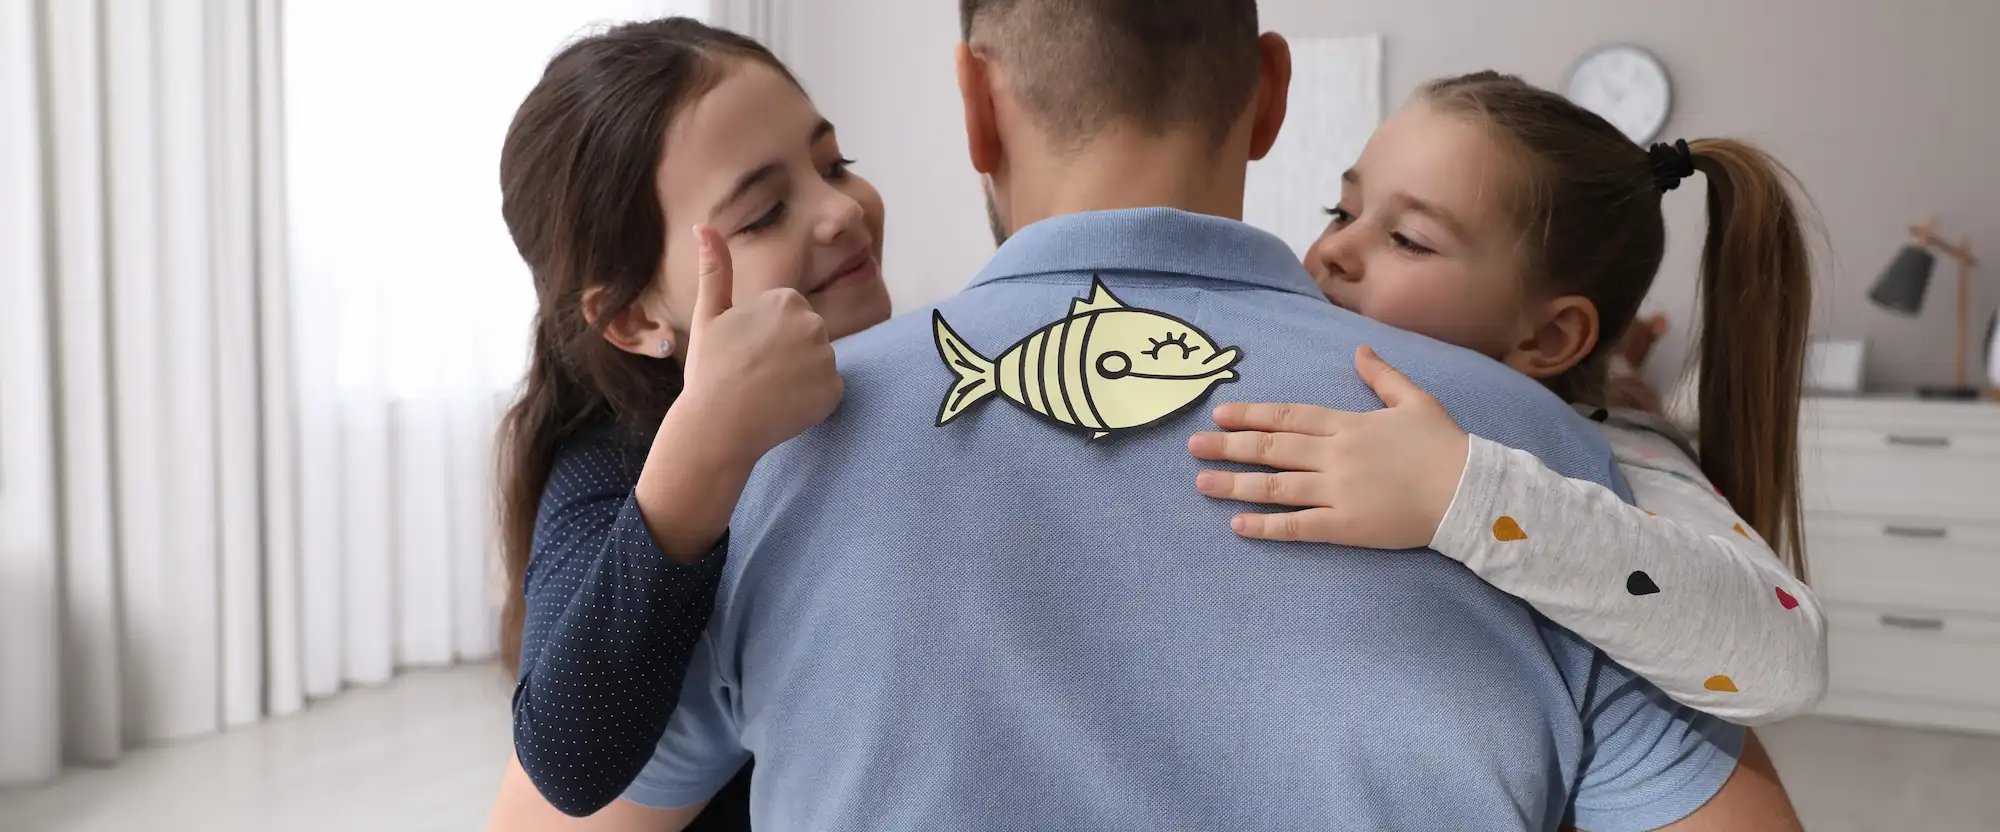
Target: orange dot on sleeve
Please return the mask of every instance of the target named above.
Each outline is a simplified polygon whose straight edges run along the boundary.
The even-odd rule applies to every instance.
[[[1501,516],[1495,523],[1493,527],[1493,533],[1497,540],[1504,542],[1509,542],[1527,539],[1527,534],[1514,519],[1508,516]]]
[[[1707,679],[1704,684],[1705,688],[1712,691],[1733,693],[1738,692],[1738,688],[1730,677],[1723,675],[1715,675]]]
[[[1734,525],[1733,530],[1736,533],[1746,538],[1750,537],[1749,536],[1742,525],[1739,523]]]

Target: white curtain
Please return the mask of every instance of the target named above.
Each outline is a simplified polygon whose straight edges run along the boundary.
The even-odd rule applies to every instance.
[[[759,41],[782,61],[790,62],[791,56],[789,49],[791,0],[713,0],[711,6],[705,10],[714,25],[730,29]],[[696,12],[683,11],[677,13],[692,14]]]
[[[4,366],[0,376],[0,589],[0,784],[46,779],[65,759],[107,763],[131,743],[194,736],[249,722],[280,706],[286,645],[265,624],[266,600],[296,591],[284,567],[295,558],[287,524],[295,472],[287,456],[288,380],[280,327],[267,318],[284,303],[281,241],[272,222],[277,164],[275,0],[193,2],[0,0],[0,192],[5,195]]]
[[[549,57],[568,40],[606,22],[703,11],[685,0],[512,0],[464,1],[344,0],[290,4],[284,18],[286,117],[293,277],[301,312],[296,318],[300,397],[301,503],[302,582],[319,590],[303,593],[299,610],[306,694],[323,696],[347,683],[379,683],[403,665],[443,663],[493,652],[497,583],[490,575],[490,436],[507,394],[521,376],[533,303],[532,284],[501,222],[498,171],[500,142],[516,108]]]
[[[311,698],[390,678],[398,669],[488,657],[495,643],[489,499],[491,427],[522,363],[533,293],[498,216],[497,151],[510,115],[554,49],[595,21],[706,11],[687,0],[470,0],[299,2],[272,0],[0,0],[0,786],[48,779],[67,761],[107,764],[133,744],[203,735],[298,710]]]

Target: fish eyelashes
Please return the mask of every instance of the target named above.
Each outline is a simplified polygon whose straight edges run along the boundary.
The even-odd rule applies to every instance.
[[[1183,351],[1180,357],[1184,360],[1201,348],[1187,344],[1188,333],[1176,335],[1170,332],[1162,339],[1146,339],[1153,345],[1150,349],[1142,352],[1141,354],[1151,358],[1158,358],[1160,351],[1169,346],[1179,347]]]

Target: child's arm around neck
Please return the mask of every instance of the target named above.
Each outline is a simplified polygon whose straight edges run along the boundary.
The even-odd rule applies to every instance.
[[[1672,439],[1607,413],[1603,426],[1636,502],[1629,506],[1603,487],[1558,476],[1533,457],[1474,436],[1463,480],[1431,547],[1466,564],[1491,584],[1523,599],[1684,704],[1744,725],[1767,724],[1802,714],[1818,702],[1827,686],[1825,623],[1818,599],[1714,490],[1697,466]]]
[[[1465,564],[1494,587],[1525,600],[1554,622],[1576,633],[1683,704],[1744,724],[1763,724],[1805,712],[1822,697],[1828,681],[1824,621],[1817,599],[1712,487],[1684,448],[1667,433],[1645,429],[1646,421],[1597,414],[1637,506],[1597,483],[1565,478],[1531,454],[1464,433],[1438,402],[1364,348],[1357,355],[1357,370],[1389,406],[1371,413],[1347,413],[1306,405],[1230,404],[1218,409],[1218,424],[1233,433],[1198,433],[1189,443],[1194,457],[1277,467],[1280,474],[1203,471],[1196,488],[1215,498],[1298,507],[1297,511],[1237,515],[1233,528],[1249,537],[1395,549],[1428,547]]]

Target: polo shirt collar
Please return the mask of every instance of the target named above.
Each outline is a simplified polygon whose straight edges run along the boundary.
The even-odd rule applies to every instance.
[[[1083,212],[1049,218],[1024,227],[1003,244],[970,285],[977,286],[1009,279],[1061,273],[1144,272],[1195,277],[1290,292],[1320,299],[1323,295],[1289,246],[1275,236],[1237,220],[1156,207]]]

